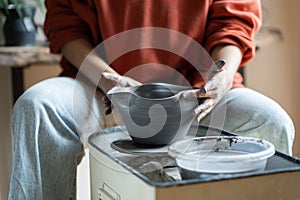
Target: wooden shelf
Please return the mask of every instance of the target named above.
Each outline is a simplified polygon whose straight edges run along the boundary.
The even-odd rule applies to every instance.
[[[8,67],[19,68],[19,67],[23,68],[29,66],[33,64],[54,64],[58,63],[61,57],[60,55],[55,54],[51,54],[48,47],[40,46],[31,46],[9,47],[3,46],[1,47],[0,48],[0,67]]]

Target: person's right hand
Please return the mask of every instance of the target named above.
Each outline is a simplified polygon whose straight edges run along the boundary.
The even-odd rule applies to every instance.
[[[103,78],[105,79],[113,82],[113,85],[121,87],[129,87],[134,86],[141,85],[141,83],[129,77],[123,76],[120,75],[107,72],[103,72],[102,75]],[[112,106],[110,101],[108,97],[105,94],[102,99],[105,105],[105,115],[107,115],[111,113],[112,111]]]

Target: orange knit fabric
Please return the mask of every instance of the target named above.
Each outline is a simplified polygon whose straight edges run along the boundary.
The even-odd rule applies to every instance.
[[[170,29],[184,34],[195,40],[209,52],[217,45],[222,44],[230,44],[238,46],[243,51],[243,58],[241,66],[246,64],[254,55],[255,51],[255,45],[253,39],[261,24],[260,1],[254,0],[152,0],[46,0],[47,13],[44,27],[45,33],[49,40],[51,52],[59,53],[63,45],[72,40],[79,38],[87,38],[91,43],[95,47],[103,41],[119,33],[137,28],[148,27],[158,27]],[[134,68],[143,64],[156,63],[153,67],[145,67],[143,71],[139,71],[139,77],[133,77],[142,82],[160,81],[165,79],[161,76],[174,76],[166,71],[160,65],[164,65],[175,69],[183,75],[192,85],[197,86],[203,85],[203,77],[199,76],[194,66],[178,55],[164,50],[152,48],[146,48],[129,52],[112,61],[110,64],[115,70],[121,74],[129,73]],[[64,70],[63,75],[75,77],[77,71],[68,61],[63,58],[61,64]],[[233,87],[242,87],[242,77],[238,74],[236,74]],[[182,84],[179,77],[176,81],[177,84]],[[138,40],[135,42],[142,42]]]

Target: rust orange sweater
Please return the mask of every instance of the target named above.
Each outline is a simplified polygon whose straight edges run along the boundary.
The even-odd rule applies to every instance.
[[[255,45],[253,39],[261,24],[260,0],[148,0],[46,0],[47,13],[44,27],[45,33],[49,40],[51,52],[59,53],[63,45],[72,40],[80,38],[87,38],[91,43],[95,47],[105,40],[123,31],[146,27],[158,27],[170,29],[184,34],[195,40],[209,52],[217,45],[222,44],[230,44],[238,46],[243,52],[242,66],[254,56],[255,50]],[[199,76],[195,69],[187,60],[178,55],[165,50],[150,48],[146,48],[128,52],[109,63],[115,70],[121,74],[130,73],[130,70],[140,65],[152,63],[160,63],[146,68],[143,72],[139,72],[139,76],[134,78],[142,82],[158,81],[163,80],[162,76],[171,75],[163,71],[161,64],[175,69],[179,72],[194,86],[201,86],[203,83],[203,77]],[[63,69],[63,75],[74,77],[76,76],[77,71],[64,57],[61,62]],[[242,77],[237,73],[232,87],[242,87]],[[135,42],[141,42],[138,38]]]

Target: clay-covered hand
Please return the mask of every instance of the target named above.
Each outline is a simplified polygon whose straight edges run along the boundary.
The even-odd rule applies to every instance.
[[[202,89],[195,90],[195,89],[187,91],[188,92],[183,93],[183,96],[193,96],[198,98],[199,99],[203,98],[205,99],[202,104],[201,104],[195,108],[194,113],[198,122],[200,122],[214,107],[223,97],[232,86],[233,78],[231,74],[223,67],[225,65],[225,61],[219,61],[217,62],[216,62],[211,71],[208,80],[205,85]]]
[[[112,81],[115,86],[125,87],[129,87],[139,85],[141,85],[141,83],[129,77],[123,76],[116,74],[105,72],[103,72],[102,75],[103,78],[107,80]],[[105,107],[105,115],[107,115],[111,113],[112,111],[112,106],[110,101],[108,97],[105,94],[102,99],[104,103]]]

